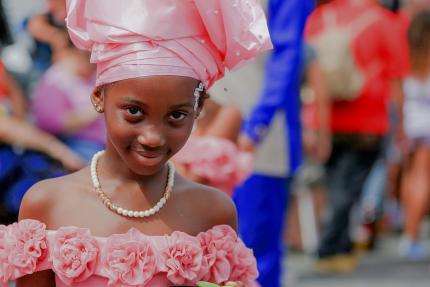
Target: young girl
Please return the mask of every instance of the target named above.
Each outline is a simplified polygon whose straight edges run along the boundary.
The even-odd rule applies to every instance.
[[[202,106],[204,89],[222,76],[225,68],[229,69],[271,47],[263,12],[256,1],[208,0],[133,0],[128,1],[106,0],[69,0],[68,5],[68,28],[73,41],[78,47],[92,50],[92,61],[97,64],[98,71],[96,89],[90,98],[97,112],[104,113],[107,132],[107,149],[95,155],[90,166],[76,173],[57,179],[40,182],[28,191],[21,205],[20,222],[14,225],[0,228],[0,277],[4,282],[18,278],[17,287],[38,286],[193,286],[200,280],[223,284],[229,281],[238,281],[247,286],[253,286],[257,273],[253,255],[237,237],[235,231],[237,225],[235,208],[228,196],[217,190],[188,181],[174,172],[174,168],[168,161],[185,143]]]
[[[424,246],[419,243],[419,232],[421,223],[429,209],[430,195],[430,180],[428,174],[430,167],[430,119],[429,115],[430,109],[430,11],[424,11],[416,15],[410,26],[408,35],[409,41],[411,60],[411,74],[409,78],[405,80],[404,87],[405,98],[404,117],[405,130],[411,141],[412,149],[411,157],[406,167],[404,175],[404,180],[402,188],[402,199],[404,207],[405,215],[404,238],[401,243],[400,247],[400,251],[403,256],[412,259],[422,259],[430,255],[429,251],[425,250]]]

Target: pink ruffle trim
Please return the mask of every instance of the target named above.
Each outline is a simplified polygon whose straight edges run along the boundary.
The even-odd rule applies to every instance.
[[[52,269],[61,281],[68,285],[84,281],[92,276],[96,275],[109,279],[108,286],[146,286],[156,276],[165,275],[169,282],[176,285],[193,285],[198,281],[203,280],[221,284],[227,281],[241,281],[247,286],[255,286],[255,280],[258,275],[255,259],[251,250],[244,245],[231,227],[224,225],[216,226],[206,232],[202,232],[196,236],[191,236],[183,232],[176,231],[168,236],[147,236],[135,229],[130,229],[126,234],[118,234],[105,238],[91,236],[89,229],[73,227],[63,227],[55,231],[46,231],[46,225],[36,220],[26,219],[8,226],[0,225],[0,286],[7,286],[7,282],[41,270]]]

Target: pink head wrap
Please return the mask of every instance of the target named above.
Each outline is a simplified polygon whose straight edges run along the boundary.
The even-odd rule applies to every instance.
[[[67,24],[72,41],[79,48],[92,51],[91,62],[97,64],[97,86],[124,79],[156,75],[176,75],[193,77],[203,82],[207,89],[224,74],[225,68],[232,69],[242,62],[253,58],[258,54],[272,47],[263,10],[256,0],[67,0]]]

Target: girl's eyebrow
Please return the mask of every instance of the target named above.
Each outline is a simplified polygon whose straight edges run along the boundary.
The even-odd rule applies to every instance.
[[[180,103],[172,106],[170,108],[172,109],[185,108],[187,107],[192,108],[194,107],[192,103],[187,101],[187,102]],[[136,99],[128,97],[124,97],[123,100],[130,103],[136,104],[142,106],[146,106],[148,105]]]
[[[124,97],[123,100],[127,102],[143,106],[146,106],[146,104],[136,99],[128,97]]]
[[[173,109],[182,108],[188,107],[193,108],[193,104],[190,102],[186,102],[178,104],[172,106],[171,108]]]

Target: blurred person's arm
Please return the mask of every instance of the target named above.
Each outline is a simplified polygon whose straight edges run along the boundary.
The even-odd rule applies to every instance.
[[[69,38],[67,33],[63,30],[55,27],[50,24],[46,15],[36,15],[29,20],[28,26],[28,30],[35,39],[39,41],[47,44],[51,47],[53,51],[60,50],[69,46]]]
[[[299,105],[299,99],[294,99],[291,92],[297,85],[299,78],[299,74],[301,55],[302,35],[306,19],[313,6],[313,1],[291,0],[287,1],[273,0],[269,2],[269,29],[274,47],[273,52],[266,65],[264,88],[262,94],[253,109],[248,120],[244,124],[243,130],[244,132],[239,141],[243,149],[252,149],[252,145],[258,143],[263,139],[270,124],[277,110],[290,105],[292,109],[298,109]]]
[[[24,148],[41,152],[60,162],[67,169],[73,171],[82,168],[84,165],[84,161],[64,144],[53,136],[38,129],[25,121],[6,117],[0,117],[0,142],[6,143],[12,145],[16,145]]]
[[[409,48],[407,40],[407,36],[402,33],[402,27],[395,17],[393,17],[389,18],[388,25],[384,26],[386,28],[389,24],[391,29],[383,29],[384,27],[382,27],[380,40],[382,44],[381,51],[387,60],[387,72],[391,80],[390,84],[392,101],[394,105],[397,119],[396,125],[393,130],[396,141],[404,156],[406,154],[408,142],[404,128],[403,108],[404,104],[403,79],[410,73],[409,58]]]
[[[6,85],[7,89],[7,93],[9,98],[11,102],[12,111],[12,115],[16,117],[21,119],[25,118],[27,109],[26,105],[26,101],[23,93],[17,82],[13,78],[5,69],[3,69],[0,76],[1,77],[0,81]]]
[[[331,100],[329,95],[328,95],[325,83],[324,75],[321,69],[321,67],[317,60],[313,60],[309,65],[307,73],[308,73],[308,82],[314,93],[317,108],[318,120],[318,140],[314,149],[316,153],[316,158],[322,162],[325,162],[329,158],[331,151],[331,130],[330,123]]]
[[[403,80],[399,79],[393,79],[391,85],[392,94],[393,98],[393,102],[395,106],[395,110],[397,118],[397,124],[394,128],[394,133],[395,139],[404,156],[406,154],[408,147],[408,140],[405,132],[404,125],[404,99],[403,84]]]
[[[236,106],[232,105],[222,105],[216,115],[212,120],[206,131],[206,135],[227,139],[235,143],[236,143],[241,129],[242,121],[242,114],[240,110]]]

